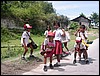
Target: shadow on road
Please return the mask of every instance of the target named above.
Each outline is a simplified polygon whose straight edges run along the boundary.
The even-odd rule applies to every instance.
[[[38,62],[43,62],[43,60],[41,58],[37,57],[28,57],[27,60],[31,61],[32,60],[36,60]]]
[[[66,70],[60,67],[54,67],[53,71],[54,70],[63,71]]]
[[[53,71],[54,70],[62,71],[66,71],[65,70],[62,66],[66,66],[69,65],[73,66],[77,66],[78,65],[71,63],[73,64],[69,63],[62,63],[60,64],[62,65],[58,67],[54,67]],[[48,68],[49,69],[50,69],[49,65]]]
[[[93,63],[93,61],[97,60],[92,58],[91,58],[87,58],[89,59],[89,63],[87,64]],[[85,60],[81,60],[81,62],[79,62],[80,64],[85,65],[86,64]]]

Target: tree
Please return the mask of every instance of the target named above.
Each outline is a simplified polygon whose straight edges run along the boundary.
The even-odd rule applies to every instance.
[[[87,17],[82,13],[79,15],[82,16]]]
[[[99,22],[99,15],[97,13],[93,12],[89,18],[90,18],[92,24],[93,22],[95,27],[96,26],[97,26]]]

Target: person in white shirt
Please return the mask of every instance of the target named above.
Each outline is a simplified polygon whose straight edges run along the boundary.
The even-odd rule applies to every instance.
[[[52,32],[48,32],[48,39],[45,39],[42,45],[41,46],[40,54],[43,56],[44,56],[44,66],[43,70],[46,71],[47,71],[47,59],[49,56],[50,60],[50,65],[49,66],[52,70],[53,68],[52,61],[52,57],[55,47],[55,41],[53,40],[54,36],[54,33]]]
[[[88,61],[89,63],[88,59],[88,55],[86,50],[86,46],[82,43],[82,38],[80,37],[76,37],[76,40],[74,41],[76,41],[74,45],[75,50],[74,53],[74,61],[73,62],[75,65],[76,61],[76,56],[77,52],[79,56],[79,61],[81,61],[81,55],[83,52],[83,57],[85,60],[87,65]]]
[[[67,44],[70,40],[70,36],[68,32],[69,31],[67,31],[63,28],[61,29],[65,32],[65,36],[66,37],[62,36],[62,43],[63,49],[65,47],[66,48],[68,52],[63,51],[63,53],[69,55],[67,54],[71,54],[67,46]]]
[[[86,49],[88,49],[89,45],[88,47],[87,41],[88,37],[85,25],[81,25],[79,29],[78,30],[77,32],[76,30],[75,36],[77,37],[81,37],[82,39],[82,44],[83,42],[86,46]]]
[[[21,44],[24,49],[24,53],[23,53],[22,58],[24,60],[25,59],[25,56],[28,50],[28,47],[30,47],[31,49],[30,57],[35,57],[32,54],[33,53],[33,48],[31,42],[29,42],[29,37],[28,34],[30,35],[30,30],[32,28],[32,26],[30,26],[29,24],[24,24],[24,30],[22,36],[21,36]],[[29,33],[27,34],[27,33]]]
[[[45,32],[44,31],[44,35],[46,36],[47,39],[48,35],[48,32],[52,32],[51,27],[48,25]]]
[[[65,35],[64,31],[60,29],[60,23],[59,22],[55,22],[53,23],[55,30],[54,32],[55,36],[54,38],[55,42],[55,49],[54,53],[57,57],[57,63],[53,65],[56,67],[60,66],[60,56],[62,53],[62,44],[61,39],[62,41],[61,37],[64,36],[65,36]]]

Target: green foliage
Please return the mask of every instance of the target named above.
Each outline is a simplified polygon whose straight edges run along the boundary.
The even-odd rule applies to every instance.
[[[18,39],[19,38],[18,35],[14,34],[17,32],[13,33],[15,32],[10,32],[8,28],[1,27],[1,42],[7,42],[11,39]]]
[[[53,7],[52,3],[48,3],[47,1],[2,1],[1,10],[2,10],[1,13],[1,18],[12,18],[15,22],[17,26],[22,26],[26,23],[30,23],[28,24],[32,25],[33,29],[35,29],[36,35],[37,33],[41,35],[42,33],[39,31],[45,31],[45,29],[44,29],[48,24],[53,28],[52,24],[55,20],[60,21],[62,25],[68,25],[68,18],[63,16],[62,14],[60,17],[58,17],[54,8]]]
[[[99,14],[98,14],[94,12],[93,12],[90,17],[91,22],[95,24],[96,27],[99,23]]]
[[[70,27],[70,29],[76,30],[79,26],[80,25],[76,22],[71,22]]]

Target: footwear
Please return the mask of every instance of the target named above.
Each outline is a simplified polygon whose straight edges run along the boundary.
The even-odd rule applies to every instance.
[[[89,60],[84,61],[86,62],[87,65],[89,62]]]
[[[53,65],[55,66],[54,67],[62,66],[61,65],[57,63]]]
[[[54,68],[52,64],[49,65],[50,69],[53,69]]]
[[[22,55],[22,60],[26,60],[27,59],[23,56]]]
[[[81,61],[81,59],[79,59],[79,64]]]
[[[76,62],[76,60],[74,60],[73,63],[74,65]]]
[[[69,55],[71,55],[71,52],[69,52]]]
[[[36,57],[33,55],[28,56],[34,58]]]
[[[47,66],[44,66],[43,70],[46,72],[47,70]]]

